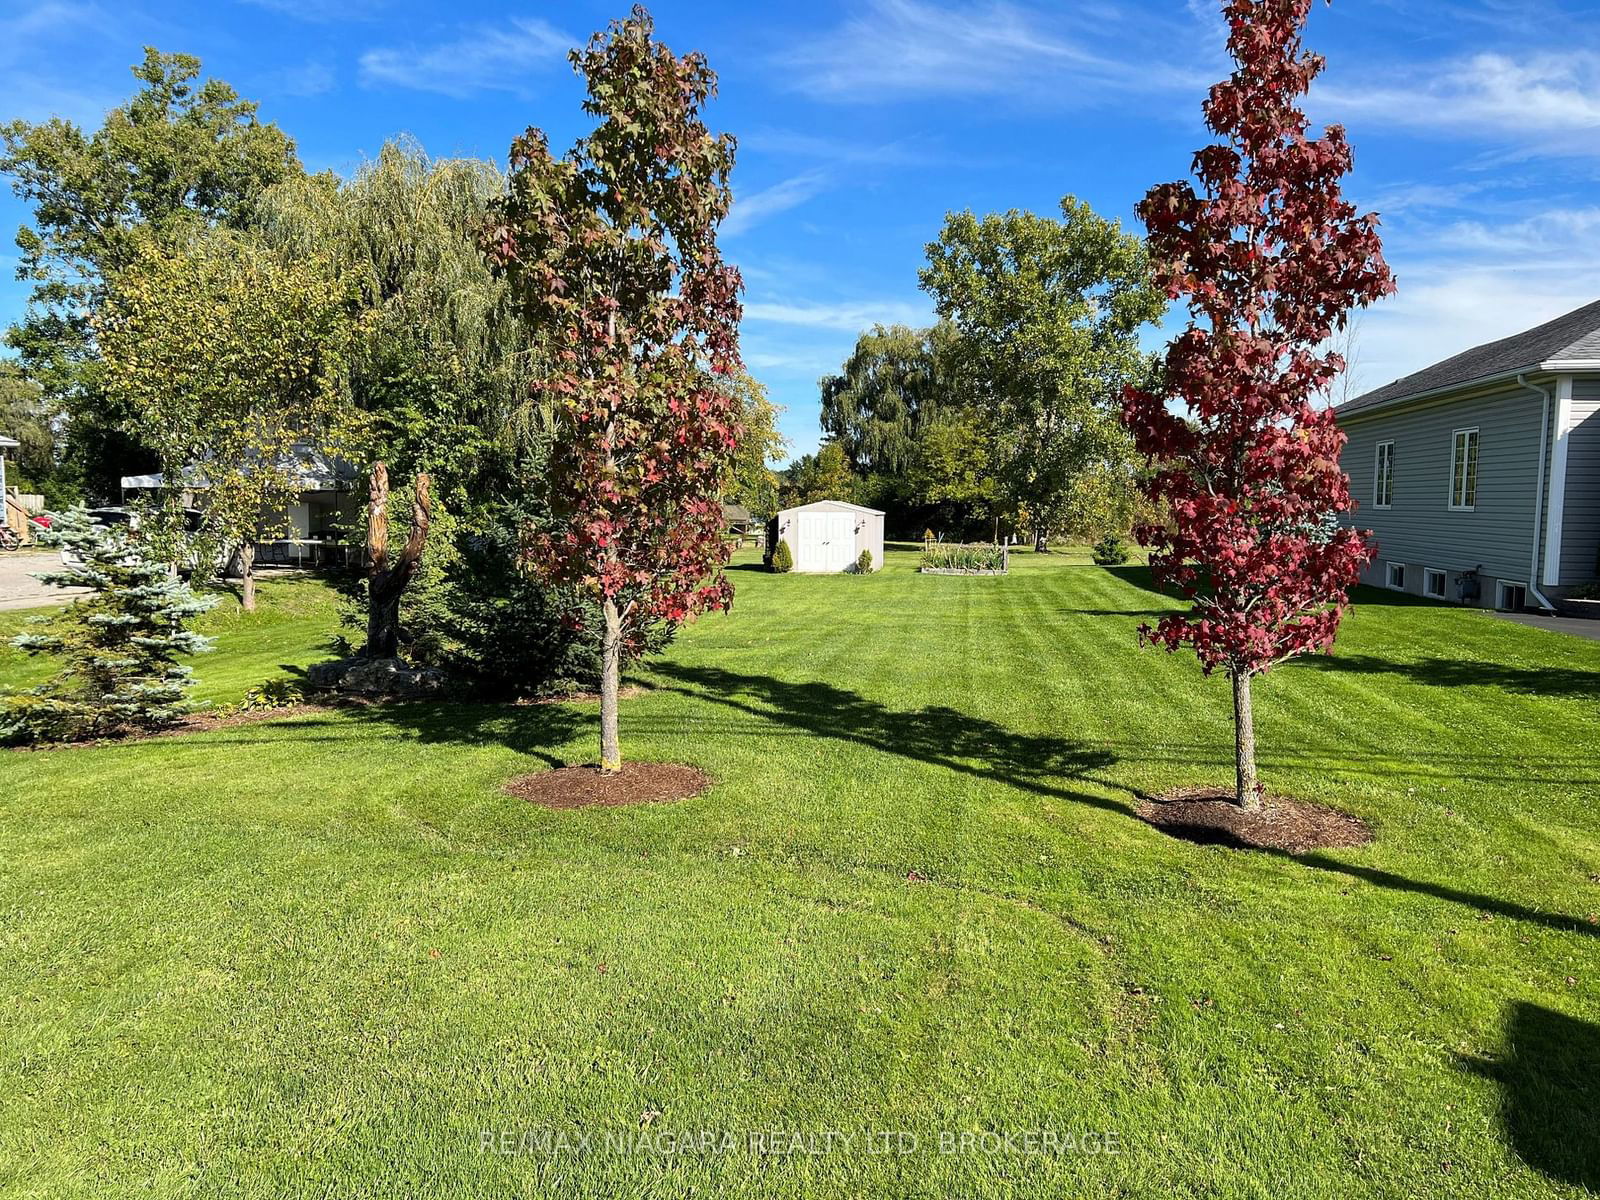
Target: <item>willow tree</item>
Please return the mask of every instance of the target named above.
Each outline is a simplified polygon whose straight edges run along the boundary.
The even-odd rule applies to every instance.
[[[255,608],[254,557],[259,542],[287,531],[287,507],[301,490],[303,476],[339,444],[347,422],[344,382],[351,323],[345,295],[327,264],[314,258],[292,264],[242,236],[215,230],[172,246],[145,240],[115,279],[96,321],[106,393],[128,412],[141,439],[157,449],[170,490],[192,489],[209,531],[240,563],[243,608]]]
[[[952,341],[952,332],[946,329],[913,329],[904,325],[877,325],[859,336],[854,349],[838,373],[821,379],[821,424],[824,436],[840,445],[856,474],[864,476],[876,471],[895,476],[906,475],[916,458],[918,441],[923,432],[954,399],[950,385],[942,376],[939,344]]]
[[[741,369],[737,341],[740,277],[720,256],[715,234],[731,203],[732,137],[711,135],[700,113],[715,89],[715,76],[697,52],[679,57],[654,40],[649,13],[638,7],[570,57],[588,87],[584,109],[598,124],[561,159],[550,154],[544,133],[531,128],[511,145],[509,191],[486,238],[490,251],[505,272],[530,326],[548,337],[552,364],[534,385],[558,416],[549,474],[552,502],[564,524],[531,537],[529,562],[545,579],[579,588],[599,611],[602,675],[600,766],[609,773],[622,769],[617,698],[622,657],[659,624],[677,625],[706,610],[731,605],[719,500],[728,481],[740,435],[740,401],[736,388],[717,385]]]
[[[350,353],[350,399],[364,418],[364,448],[369,472],[367,654],[380,658],[394,654],[400,637],[400,601],[418,571],[428,531],[446,511],[460,512],[491,490],[545,424],[541,407],[528,401],[531,351],[503,280],[492,273],[479,244],[490,204],[504,194],[504,176],[494,164],[478,159],[432,159],[412,140],[391,141],[344,183],[328,174],[293,179],[267,192],[260,205],[264,238],[294,257],[323,256],[333,263],[361,315]],[[389,555],[390,472],[400,480],[401,513],[410,513],[403,545],[394,559]]]

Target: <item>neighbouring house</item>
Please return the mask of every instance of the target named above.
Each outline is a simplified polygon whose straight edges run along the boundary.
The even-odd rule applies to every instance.
[[[3,525],[11,531],[19,542],[26,544],[32,540],[31,515],[19,495],[7,484],[6,473],[8,452],[18,449],[21,442],[8,436],[0,435],[0,496],[3,500]]]
[[[747,538],[754,538],[760,535],[759,523],[747,507],[734,503],[722,502],[721,509],[724,536],[742,547]]]
[[[291,469],[296,473],[297,494],[284,513],[263,514],[263,524],[281,534],[257,543],[257,566],[318,566],[347,562],[349,547],[363,521],[364,494],[356,491],[357,469],[310,446],[296,446],[292,453]],[[134,499],[138,494],[163,491],[168,487],[166,477],[161,473],[121,477],[124,501]],[[194,495],[208,487],[202,466],[185,470],[181,485],[181,501],[185,508],[194,508]]]
[[[1359,507],[1351,522],[1372,530],[1378,551],[1364,581],[1408,593],[1502,609],[1551,608],[1573,588],[1595,581],[1600,544],[1600,301],[1522,333],[1474,348],[1335,407],[1336,419],[1349,439],[1341,459]]]
[[[835,573],[852,569],[863,551],[871,552],[874,569],[882,568],[884,560],[884,512],[847,502],[824,500],[781,510],[775,518],[776,537],[788,544],[796,572],[815,573]]]

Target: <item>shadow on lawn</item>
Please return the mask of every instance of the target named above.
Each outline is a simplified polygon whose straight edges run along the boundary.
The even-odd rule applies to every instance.
[[[1505,1024],[1506,1053],[1503,1057],[1461,1058],[1464,1067],[1498,1083],[1502,1091],[1501,1119],[1511,1147],[1527,1165],[1555,1180],[1590,1190],[1600,1189],[1600,1026],[1529,1002],[1511,1004]]]
[[[1069,791],[1055,785],[1056,780],[1081,778],[1116,761],[1114,753],[1052,736],[1017,734],[991,721],[944,706],[898,711],[848,690],[819,681],[789,682],[766,676],[745,675],[717,668],[661,663],[652,671],[675,682],[660,689],[716,704],[814,736],[849,742],[982,778],[994,779],[1035,793],[1074,800],[1127,815],[1128,806],[1100,797]]]
[[[1317,853],[1287,856],[1296,864],[1322,871],[1344,875],[1382,888],[1429,896],[1479,911],[1542,926],[1562,932],[1583,934],[1592,937],[1600,936],[1600,927],[1576,917],[1534,909],[1511,901],[1460,890],[1441,884],[1415,880],[1387,871],[1346,863]]]
[[[1358,674],[1382,674],[1399,676],[1414,682],[1434,686],[1455,688],[1476,686],[1497,688],[1527,694],[1600,699],[1600,672],[1566,667],[1518,667],[1498,663],[1439,657],[1431,657],[1409,662],[1398,662],[1387,657],[1337,653],[1331,656],[1308,656],[1296,663],[1297,667]]]
[[[437,703],[425,702],[342,705],[327,715],[294,715],[210,733],[191,744],[196,750],[208,750],[220,744],[269,746],[291,750],[295,744],[347,742],[349,736],[338,729],[347,721],[389,730],[402,738],[408,733],[417,743],[504,747],[541,760],[555,768],[569,764],[551,749],[568,744],[592,720],[576,708],[561,704],[530,705]],[[183,746],[185,739],[172,739],[163,745]]]
[[[572,705],[555,703],[518,705],[506,704],[413,702],[369,705],[349,708],[346,713],[358,721],[405,730],[423,744],[498,745],[542,760],[554,768],[568,764],[550,749],[568,744],[592,718]]]

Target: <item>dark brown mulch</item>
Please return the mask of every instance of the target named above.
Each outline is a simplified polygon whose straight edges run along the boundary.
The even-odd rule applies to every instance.
[[[604,774],[595,766],[564,767],[521,776],[509,782],[505,789],[512,795],[550,809],[571,809],[595,806],[612,807],[688,799],[706,790],[712,781],[703,771],[682,764],[625,762],[620,772]]]
[[[1173,836],[1201,844],[1299,854],[1315,850],[1362,846],[1373,840],[1373,829],[1359,818],[1322,805],[1267,794],[1259,810],[1245,811],[1235,803],[1233,790],[1213,788],[1185,788],[1142,799],[1134,814],[1149,824]]]

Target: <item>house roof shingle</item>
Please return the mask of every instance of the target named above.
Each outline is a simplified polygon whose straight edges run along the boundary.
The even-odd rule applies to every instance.
[[[1335,412],[1341,417],[1408,397],[1537,367],[1542,362],[1562,360],[1600,360],[1600,301],[1595,301],[1530,330],[1472,348],[1337,406]]]

